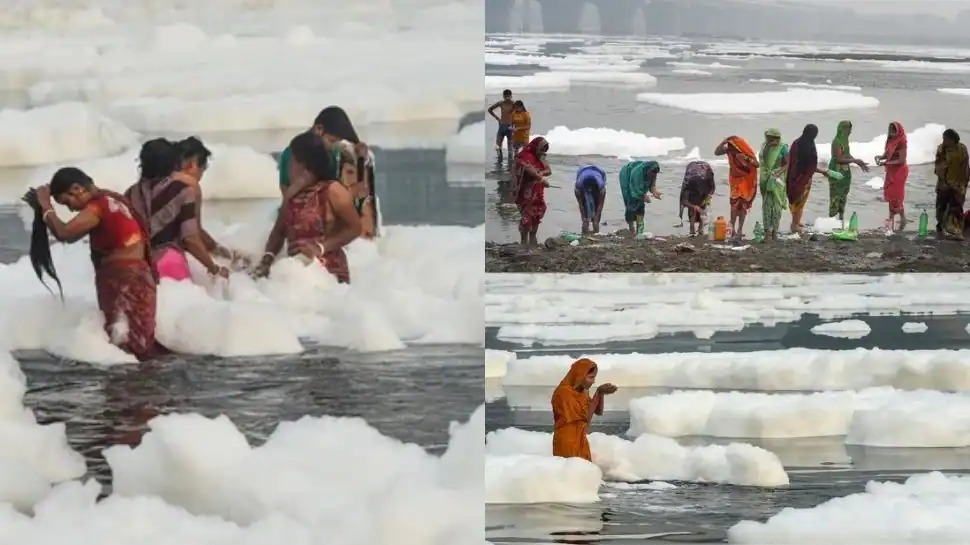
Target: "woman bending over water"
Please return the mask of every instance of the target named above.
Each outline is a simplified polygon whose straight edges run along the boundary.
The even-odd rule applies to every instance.
[[[332,154],[314,133],[306,132],[293,139],[289,147],[293,156],[289,163],[289,174],[294,186],[304,187],[299,192],[285,199],[280,213],[266,244],[266,251],[255,273],[257,277],[266,275],[285,241],[290,256],[301,254],[312,260],[317,260],[342,283],[350,283],[350,273],[344,247],[361,234],[361,218],[355,209],[351,195],[343,185],[333,179],[336,169]]]
[[[599,386],[592,397],[588,393],[595,381],[597,373],[597,365],[591,360],[584,358],[573,363],[568,372],[554,392],[551,399],[554,421],[553,446],[553,455],[566,458],[577,457],[592,461],[587,434],[587,430],[594,414],[602,415],[604,408],[604,397],[615,392],[617,387],[608,383]]]
[[[167,353],[166,349],[157,343],[155,336],[156,322],[157,274],[152,263],[147,231],[128,201],[121,195],[97,187],[88,175],[75,167],[65,167],[55,173],[49,185],[37,188],[36,196],[45,226],[57,240],[71,244],[89,236],[92,260],[95,270],[95,284],[99,308],[104,315],[106,332],[111,342],[140,360],[144,360]],[[66,223],[61,221],[52,207],[52,198],[78,214]]]

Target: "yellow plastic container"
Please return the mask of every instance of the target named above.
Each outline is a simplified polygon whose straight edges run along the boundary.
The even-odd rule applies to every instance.
[[[727,236],[727,232],[728,224],[726,220],[723,216],[718,216],[714,222],[713,240],[718,241],[722,241],[726,240]]]

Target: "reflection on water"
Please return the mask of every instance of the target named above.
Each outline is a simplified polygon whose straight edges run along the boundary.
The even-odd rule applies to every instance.
[[[600,544],[725,542],[727,529],[740,520],[765,520],[786,507],[807,508],[833,498],[861,492],[869,480],[901,482],[914,473],[936,470],[961,473],[970,470],[970,448],[885,448],[845,445],[842,437],[779,439],[740,439],[688,437],[677,439],[683,445],[726,444],[739,441],[760,446],[777,454],[791,477],[791,485],[778,489],[672,482],[679,487],[667,490],[627,490],[605,485],[600,489],[601,503],[587,506],[553,505],[486,505],[486,538],[493,543],[593,543]],[[855,316],[870,325],[872,332],[863,339],[839,339],[812,334],[810,329],[822,321],[816,315],[805,315],[797,322],[768,326],[752,324],[737,332],[717,332],[709,339],[698,339],[688,332],[665,334],[651,340],[578,347],[544,346],[521,347],[497,339],[498,328],[487,328],[486,348],[516,351],[519,358],[537,354],[566,354],[571,357],[600,353],[739,352],[796,348],[836,350],[860,347],[903,350],[958,349],[970,348],[970,336],[965,329],[968,316]],[[502,387],[500,379],[486,381],[486,431],[512,427],[551,432],[551,411],[549,403],[552,387]],[[625,411],[628,399],[672,390],[661,388],[627,388],[626,397],[608,397],[608,411],[594,422],[593,431],[623,436],[629,427],[629,413]],[[926,322],[928,331],[918,334],[902,334],[903,322]]]

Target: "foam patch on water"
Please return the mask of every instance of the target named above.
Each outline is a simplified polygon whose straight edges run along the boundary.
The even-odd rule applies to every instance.
[[[942,139],[942,134],[946,127],[936,123],[929,123],[915,130],[907,131],[907,163],[911,165],[930,164],[934,162],[936,150]],[[851,151],[853,156],[873,165],[875,156],[884,154],[887,133],[884,133],[867,142],[851,142]],[[820,162],[828,162],[831,157],[831,147],[830,143],[817,142],[818,155]]]
[[[684,75],[688,75],[709,76],[714,74],[708,71],[697,69],[675,69],[670,72],[677,74]]]
[[[901,274],[882,276],[741,273],[716,275],[646,273],[635,275],[589,274],[576,276],[555,274],[516,274],[486,275],[485,313],[487,325],[499,328],[498,339],[524,345],[539,343],[597,344],[622,340],[642,340],[658,333],[691,332],[704,336],[713,331],[740,331],[747,323],[771,325],[796,321],[807,313],[817,314],[824,320],[848,318],[854,314],[899,315],[902,309],[915,314],[951,314],[970,310],[967,276],[940,274]]]
[[[901,329],[905,333],[922,333],[928,330],[927,324],[920,322],[908,322],[903,324]]]
[[[38,424],[33,411],[24,407],[23,400],[26,389],[25,378],[17,362],[5,349],[0,354],[0,507],[5,504],[26,512],[49,493],[52,484],[80,477],[85,473],[86,468],[83,457],[68,446],[65,423]]]
[[[880,447],[961,447],[970,445],[970,397],[963,393],[946,393],[927,390],[901,391],[890,388],[877,388],[858,391],[825,392],[806,394],[774,394],[739,392],[681,391],[631,400],[629,405],[631,424],[628,434],[634,436],[649,433],[668,437],[701,436],[739,438],[780,438],[846,436],[846,443]]]
[[[75,102],[23,110],[7,108],[0,110],[0,167],[41,165],[50,163],[70,161],[116,153],[136,143],[137,135],[122,124],[106,116],[89,106]]]
[[[947,476],[938,472],[910,476],[904,483],[869,481],[864,492],[830,500],[811,508],[787,508],[769,518],[766,522],[741,521],[728,530],[728,542],[736,544],[764,545],[782,543],[793,545],[811,545],[822,543],[837,545],[876,543],[907,545],[937,544],[942,545],[959,545],[965,543],[970,526],[966,513],[970,505],[970,478],[963,476]]]
[[[677,137],[660,138],[626,131],[606,128],[584,128],[572,130],[564,126],[557,126],[544,135],[549,144],[549,154],[554,155],[565,155],[572,156],[593,155],[609,157],[617,157],[622,159],[655,157],[665,155],[672,151],[683,150],[686,146],[683,138]]]
[[[498,350],[487,349],[485,352],[485,379],[505,377],[509,363],[516,360],[516,353]]]
[[[450,164],[459,164],[480,165],[485,163],[486,152],[483,143],[485,139],[485,122],[483,121],[465,127],[446,144],[446,162]]]
[[[548,455],[516,455],[498,456],[486,455],[485,460],[485,504],[496,504],[569,503],[574,504],[594,503],[599,501],[599,489],[602,482],[602,472],[597,465],[579,458],[561,458]]]
[[[600,433],[591,433],[589,439],[594,462],[602,471],[605,479],[632,482],[646,480],[673,480],[695,482],[707,482],[766,487],[786,486],[790,481],[777,456],[763,449],[746,444],[714,445],[695,447],[685,447],[668,438],[651,435],[642,435],[633,441]],[[530,456],[552,457],[552,433],[508,428],[487,433],[485,451],[487,457]],[[550,486],[538,480],[535,486]],[[486,483],[492,477],[486,471]]]
[[[964,96],[970,96],[970,89],[964,88],[942,88],[937,90],[942,93],[949,94]]]
[[[833,322],[817,325],[812,328],[812,333],[831,337],[851,339],[859,339],[868,335],[872,331],[868,324],[860,320],[845,320],[838,322]]]
[[[564,92],[570,88],[570,79],[566,76],[549,72],[543,72],[535,74],[522,76],[497,76],[489,75],[485,76],[485,92],[496,94],[500,93],[507,89],[513,90],[513,92],[526,94],[548,92]]]
[[[865,182],[866,187],[873,189],[878,190],[883,188],[885,184],[885,180],[881,177],[876,176]]]
[[[723,64],[718,62],[707,64],[691,62],[677,61],[667,62],[668,65],[684,69],[723,70],[727,70],[740,69],[740,66]]]
[[[612,383],[620,387],[656,387],[729,390],[733,389],[772,391],[819,391],[860,389],[883,386],[909,390],[928,389],[970,392],[970,350],[888,350],[859,348],[841,351],[795,348],[782,350],[743,352],[680,352],[653,354],[589,354],[585,356],[597,362],[599,383]],[[564,355],[544,355],[507,360],[507,372],[503,381],[504,386],[542,386],[551,388],[557,385],[575,359]]]
[[[194,258],[189,260],[195,283],[163,281],[160,286],[157,319],[159,340],[179,352],[228,356],[299,353],[304,342],[369,351],[398,350],[410,344],[482,343],[482,252],[483,228],[390,226],[377,241],[356,240],[348,247],[352,284],[342,286],[318,264],[305,265],[296,258],[278,259],[269,278],[255,281],[243,273],[233,273],[227,285],[211,280]],[[104,322],[96,303],[92,268],[86,242],[72,245],[53,245],[52,252],[68,300],[65,308],[38,283],[26,257],[0,268],[0,317],[9,349],[41,349],[63,357],[104,364],[133,361],[109,342],[100,325]],[[217,240],[256,257],[261,254],[276,206],[270,204],[264,217],[226,228],[214,224],[209,227]]]
[[[880,104],[878,99],[855,93],[833,90],[807,89],[792,88],[785,91],[737,93],[641,93],[636,96],[638,101],[670,108],[706,114],[721,114],[726,115],[813,112],[836,110],[850,110],[876,108]]]

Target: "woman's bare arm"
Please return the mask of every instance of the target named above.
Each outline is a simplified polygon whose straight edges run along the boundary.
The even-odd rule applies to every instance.
[[[84,209],[68,222],[64,223],[57,217],[56,213],[49,204],[41,204],[42,212],[45,222],[53,236],[58,240],[62,242],[71,243],[78,241],[86,235],[100,223],[100,216],[93,208],[89,207]]]
[[[342,248],[361,235],[361,219],[353,204],[353,200],[349,192],[342,185],[332,182],[327,190],[327,197],[338,222],[334,233],[329,234],[323,242],[323,252],[327,253]]]

